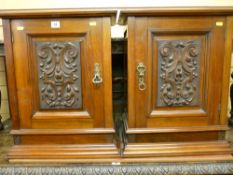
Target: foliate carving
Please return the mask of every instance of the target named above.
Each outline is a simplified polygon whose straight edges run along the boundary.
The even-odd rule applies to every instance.
[[[173,41],[159,41],[159,78],[158,76],[159,81],[159,85],[158,92],[160,97],[158,103],[159,106],[169,106],[198,105],[198,97],[199,91],[198,93],[199,79],[199,68],[200,46],[200,41],[197,40],[193,41],[184,41],[186,40],[180,41],[175,40]]]
[[[40,94],[40,104],[41,108],[81,108],[82,103],[81,90],[81,70],[80,63],[80,46],[79,42],[36,42],[36,50],[38,65],[39,80]]]

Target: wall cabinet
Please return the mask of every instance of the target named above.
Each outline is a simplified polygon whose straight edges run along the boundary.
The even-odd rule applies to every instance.
[[[52,12],[28,12],[28,15],[20,11],[12,13],[4,12],[0,14],[3,18],[6,52],[6,61],[11,113],[14,129],[10,132],[14,135],[15,145],[11,149],[8,156],[11,162],[41,161],[72,162],[103,162],[120,161],[124,162],[139,161],[163,161],[168,156],[173,160],[206,160],[232,160],[231,150],[229,145],[222,136],[227,128],[226,123],[226,112],[227,90],[222,87],[227,87],[230,67],[231,43],[232,39],[231,18],[222,15],[233,13],[233,9],[217,9],[198,11],[190,13],[184,9],[176,10],[171,14],[155,11],[151,12],[145,9],[145,13],[136,10],[122,11],[128,25],[127,38],[119,42],[124,49],[116,53],[111,46],[111,19],[116,11],[67,11],[57,11],[55,19]],[[113,110],[113,102],[112,85],[120,79],[123,84],[123,98],[121,112]],[[118,79],[113,75],[116,67],[121,67],[117,74],[123,76]],[[127,39],[127,48],[124,46]],[[114,41],[113,46],[118,42]]]

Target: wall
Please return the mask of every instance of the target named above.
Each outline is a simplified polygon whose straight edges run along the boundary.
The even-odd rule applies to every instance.
[[[95,0],[87,0],[83,1],[71,0],[66,1],[62,0],[19,0],[0,0],[1,5],[0,9],[14,9],[47,8],[75,8],[80,7],[78,8],[89,7],[145,7],[172,6],[231,6],[233,5],[233,1],[231,0],[175,0],[177,1],[171,0],[132,0],[134,1],[126,0],[103,0],[99,1]]]
[[[2,94],[2,98],[1,105],[0,113],[2,117],[2,121],[4,121],[8,119],[10,115],[9,112],[8,100],[7,89],[6,79],[5,66],[4,62],[3,49],[1,44],[0,47],[0,89]]]
[[[3,49],[4,48],[0,47],[0,89],[2,94],[2,98],[1,105],[0,113],[2,117],[2,121],[4,121],[8,119],[10,115],[9,113],[8,98],[7,92],[6,75],[5,70],[4,57],[2,56],[3,54]],[[2,25],[2,21],[0,19],[0,44],[3,40]]]
[[[3,41],[3,37],[2,24],[2,20],[0,18],[0,42]]]

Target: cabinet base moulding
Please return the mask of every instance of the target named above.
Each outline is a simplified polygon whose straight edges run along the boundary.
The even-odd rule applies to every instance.
[[[82,163],[110,163],[115,162],[119,163],[152,162],[198,162],[221,161],[233,161],[232,151],[228,143],[223,141],[211,142],[168,143],[140,144],[128,144],[125,149],[123,157],[121,157],[115,145],[100,145],[102,144],[94,145],[29,145],[17,145],[12,147],[8,155],[9,162],[14,163]]]
[[[77,160],[81,162],[84,161],[90,162],[94,162],[99,160],[106,159],[119,158],[119,154],[117,149],[115,145],[113,144],[90,144],[76,145],[72,144],[68,145],[61,145],[57,144],[59,145],[16,145],[11,148],[8,154],[9,163],[10,162],[32,162],[36,160],[36,162],[45,162],[49,161],[56,162],[70,162],[70,160]]]
[[[224,141],[204,141],[202,142],[185,142],[163,143],[130,143],[125,147],[124,156],[126,158],[147,157],[168,157],[187,156],[200,156],[227,155],[231,157],[232,157],[232,150],[228,142]]]

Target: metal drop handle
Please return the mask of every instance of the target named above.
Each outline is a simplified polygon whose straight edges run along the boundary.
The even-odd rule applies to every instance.
[[[138,64],[136,69],[137,71],[138,85],[139,90],[143,91],[144,90],[146,89],[145,76],[146,69],[145,65],[141,62],[139,63]]]
[[[95,63],[94,66],[94,76],[92,80],[93,84],[97,86],[99,86],[103,81],[102,77],[101,76],[101,68],[99,63]]]

